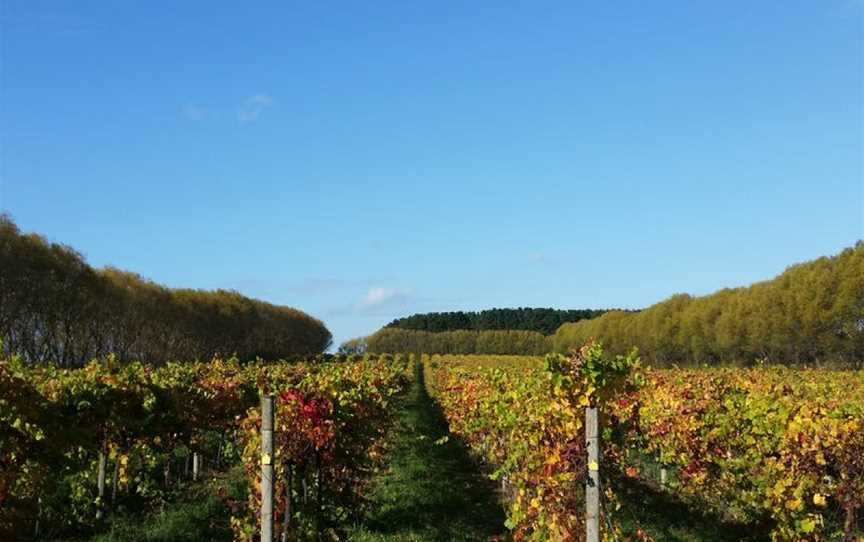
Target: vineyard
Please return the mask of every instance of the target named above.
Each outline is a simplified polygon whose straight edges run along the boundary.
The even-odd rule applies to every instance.
[[[303,538],[313,529],[318,537],[353,512],[390,418],[392,399],[408,384],[407,359],[399,355],[326,362],[241,365],[236,361],[168,365],[156,369],[139,364],[120,365],[114,361],[93,362],[80,369],[28,368],[15,359],[0,364],[0,540],[41,540],[85,534],[102,527],[110,511],[140,511],[166,506],[184,481],[197,478],[205,462],[220,466],[240,460],[246,465],[249,491],[248,503],[238,503],[231,522],[237,540],[248,540],[256,530],[260,455],[258,438],[260,425],[259,395],[277,395],[278,437],[272,462],[278,475],[277,492],[281,514],[277,527],[288,536]]]
[[[240,471],[246,497],[230,500],[230,537],[238,541],[258,540],[265,497],[273,518],[267,525],[279,540],[349,540],[375,504],[376,478],[392,458],[392,433],[401,431],[409,451],[431,461],[442,447],[463,445],[472,458],[470,468],[495,481],[495,498],[506,510],[501,522],[513,540],[585,540],[586,526],[596,522],[602,540],[664,540],[664,533],[634,512],[634,495],[662,494],[688,509],[752,531],[754,538],[782,541],[859,540],[864,502],[864,372],[760,367],[756,368],[650,369],[635,355],[609,356],[596,343],[564,356],[379,355],[324,356],[301,363],[240,363],[233,359],[152,367],[108,359],[76,369],[26,366],[18,359],[0,361],[0,540],[82,540],[105,529],[117,513],[157,513],[176,500],[182,487],[200,482],[204,472]],[[416,389],[415,408],[437,409],[446,421],[444,437],[414,434],[416,422],[397,424],[408,388]],[[599,411],[599,455],[591,457],[586,440],[586,408]],[[261,397],[273,397],[272,455],[262,440],[267,424]],[[599,497],[597,510],[586,504],[592,491]],[[387,506],[400,506],[399,487]],[[398,485],[410,485],[415,473],[398,479]],[[457,476],[444,465],[437,477]],[[262,466],[272,467],[267,480],[262,479]],[[429,511],[435,522],[450,519]],[[413,515],[424,505],[410,504]]]
[[[585,473],[599,466],[587,464],[582,409],[596,404],[601,412],[602,472],[610,483],[601,486],[602,521],[610,539],[622,539],[620,505],[615,488],[633,479],[658,486],[699,510],[712,510],[730,521],[755,526],[767,524],[773,540],[854,540],[860,526],[856,513],[864,506],[864,372],[801,370],[783,368],[659,370],[644,369],[633,356],[605,359],[596,344],[571,357],[532,358],[528,357],[434,356],[425,360],[428,384],[443,408],[453,433],[464,439],[501,486],[507,506],[508,526],[519,540],[579,540],[583,535]],[[635,537],[649,540],[647,532],[637,529]]]

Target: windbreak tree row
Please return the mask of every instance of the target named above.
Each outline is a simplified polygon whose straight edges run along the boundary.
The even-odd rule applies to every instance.
[[[248,298],[234,291],[216,290],[170,289],[145,279],[136,274],[112,268],[95,270],[73,248],[50,242],[37,234],[23,234],[9,217],[0,215],[0,339],[3,352],[17,355],[29,363],[53,362],[61,366],[79,366],[91,359],[112,353],[122,360],[140,360],[157,364],[172,360],[202,360],[218,355],[236,355],[242,359],[276,359],[320,353],[329,346],[332,336],[322,322],[298,310]]]
[[[864,357],[864,242],[860,242],[837,255],[792,266],[774,279],[743,288],[727,289],[702,297],[680,294],[637,313],[614,311],[594,319],[563,325],[554,336],[554,349],[560,353],[594,338],[602,341],[612,353],[624,353],[634,345],[638,347],[642,358],[654,364],[684,363],[689,364],[751,363],[757,360],[788,364],[822,362],[845,365],[859,365]]]

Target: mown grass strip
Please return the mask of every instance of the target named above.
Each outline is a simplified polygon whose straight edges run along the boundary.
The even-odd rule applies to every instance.
[[[225,500],[239,500],[245,496],[245,481],[241,468],[235,468],[225,473],[217,474],[215,478],[194,486],[178,501],[167,505],[163,512],[155,512],[144,517],[130,515],[113,517],[108,531],[92,538],[89,542],[232,542],[233,536],[230,525],[231,512]]]
[[[440,440],[448,436],[447,424],[440,410],[427,393],[421,370],[409,394],[405,397],[394,432],[389,468],[376,478],[371,497],[371,510],[363,523],[352,534],[351,539],[363,542],[398,540],[403,541],[485,541],[501,537],[506,533],[504,515],[491,481],[482,475],[462,444],[454,439]]]

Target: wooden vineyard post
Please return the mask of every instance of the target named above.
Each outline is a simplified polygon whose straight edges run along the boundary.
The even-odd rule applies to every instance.
[[[42,516],[42,499],[40,495],[37,500],[37,515],[35,523],[35,540],[39,540],[40,532],[40,523]]]
[[[321,456],[320,452],[316,452],[315,457],[315,465],[317,473],[316,509],[315,520],[315,526],[317,533],[317,539],[321,541],[322,535],[322,524],[321,520],[322,512],[322,490],[323,484],[322,473]]]
[[[600,510],[599,439],[598,408],[594,406],[585,407],[585,428],[586,444],[588,455],[588,475],[585,488],[586,506],[586,542],[600,542]]]
[[[274,414],[274,400],[273,396],[266,395],[262,397],[261,404],[262,421],[261,430],[261,507],[260,515],[261,531],[260,542],[273,542],[273,515],[274,493],[273,440]]]
[[[286,480],[285,499],[283,513],[283,526],[281,538],[281,542],[287,542],[291,522],[292,512],[292,501],[293,479],[293,463],[289,462],[287,466]]]
[[[107,457],[105,452],[106,446],[104,442],[99,452],[98,461],[97,486],[98,491],[99,503],[96,515],[97,520],[101,519],[103,515],[103,511],[105,495],[106,471],[106,467]]]
[[[112,489],[111,502],[113,508],[117,497],[118,482],[120,462],[120,456],[118,452],[115,456],[113,477],[112,478]]]

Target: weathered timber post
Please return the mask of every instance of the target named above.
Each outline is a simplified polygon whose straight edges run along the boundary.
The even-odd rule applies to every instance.
[[[274,478],[273,457],[274,397],[267,395],[262,397],[261,404],[262,423],[261,428],[261,508],[260,516],[261,530],[260,542],[273,542],[273,511],[274,491],[273,476]]]
[[[286,468],[286,479],[285,498],[283,514],[283,522],[281,538],[281,542],[287,542],[291,522],[292,510],[292,499],[293,477],[293,463],[289,462]]]
[[[112,508],[115,503],[117,497],[118,483],[119,474],[120,458],[119,451],[115,456],[113,477],[112,478],[112,493],[111,498]]]
[[[661,466],[660,475],[660,483],[662,487],[665,487],[667,483],[667,478],[668,474],[665,464]]]
[[[199,477],[200,461],[200,456],[198,452],[193,452],[192,460],[193,468],[193,481],[197,481]]]
[[[588,455],[588,475],[585,488],[586,506],[586,542],[599,542],[600,538],[600,484],[599,463],[600,459],[599,446],[599,435],[598,408],[594,406],[585,407],[585,428],[586,444]]]
[[[322,477],[323,475],[320,452],[316,452],[315,459],[315,463],[317,474],[316,510],[315,519],[315,525],[317,533],[317,539],[320,541],[322,537],[322,499],[323,481]]]
[[[855,507],[850,503],[846,506],[846,510],[844,525],[845,536],[847,537],[843,539],[853,540],[854,532],[856,528],[857,522],[857,511]]]
[[[39,540],[40,532],[40,523],[42,515],[42,499],[40,495],[37,500],[37,515],[35,523],[35,540]]]
[[[102,446],[99,452],[98,461],[98,466],[97,483],[99,502],[96,514],[97,521],[103,517],[103,511],[105,495],[106,471],[106,463],[107,459],[106,448],[106,442],[103,441]]]

